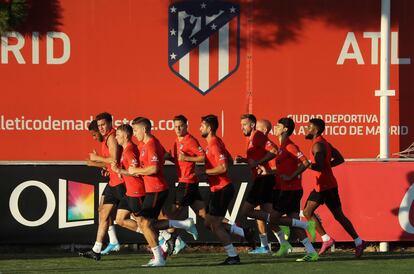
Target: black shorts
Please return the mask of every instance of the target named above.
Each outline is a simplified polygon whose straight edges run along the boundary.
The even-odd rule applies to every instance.
[[[292,190],[288,191],[280,190],[279,195],[279,197],[273,201],[273,208],[277,211],[283,215],[286,214],[295,213],[299,214],[300,212],[300,205],[301,199],[303,195],[303,190]]]
[[[273,205],[277,204],[280,194],[280,191],[282,190],[278,189],[273,189],[272,194],[272,201]]]
[[[120,201],[124,198],[126,191],[125,184],[123,183],[116,186],[112,187],[107,184],[103,192],[104,198],[103,204],[111,204],[118,205]]]
[[[150,192],[146,193],[145,198],[143,202],[141,210],[135,215],[150,219],[158,219],[158,217],[163,206],[168,196],[168,190],[160,192]]]
[[[137,214],[142,208],[143,203],[145,196],[137,197],[124,196],[124,198],[120,201],[118,205],[118,209],[128,210],[129,212]]]
[[[272,196],[273,188],[275,184],[275,176],[273,175],[268,175],[264,176],[260,176],[255,179],[247,196],[246,201],[254,206],[260,205],[268,203],[272,203]]]
[[[225,217],[228,208],[230,203],[232,200],[235,192],[234,187],[232,183],[231,183],[227,185],[227,186],[220,190],[216,192],[211,192],[210,195],[208,204],[206,210],[208,214],[212,216]]]
[[[338,188],[336,187],[334,188],[318,192],[314,189],[310,194],[308,198],[308,201],[312,201],[316,202],[320,204],[326,204],[326,205],[331,211],[341,207],[341,203],[340,198],[338,192]]]
[[[192,205],[195,201],[200,200],[198,201],[203,201],[203,200],[199,191],[198,183],[187,183],[179,182],[176,188],[175,195],[175,203],[178,205],[183,207]]]

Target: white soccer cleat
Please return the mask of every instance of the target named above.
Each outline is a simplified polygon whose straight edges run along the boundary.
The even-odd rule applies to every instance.
[[[161,267],[165,266],[166,263],[165,260],[159,260],[151,259],[147,264],[141,265],[144,267]]]

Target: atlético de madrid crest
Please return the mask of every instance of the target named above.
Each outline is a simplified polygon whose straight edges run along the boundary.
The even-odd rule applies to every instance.
[[[238,4],[221,1],[180,1],[170,5],[168,11],[169,15],[168,26],[168,61],[170,69],[179,77],[204,96],[222,82],[231,76],[237,69],[239,65],[240,45],[240,8]]]

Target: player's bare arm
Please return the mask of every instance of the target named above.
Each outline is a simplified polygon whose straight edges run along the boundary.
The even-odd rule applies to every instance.
[[[261,159],[257,161],[254,161],[255,166],[251,166],[252,167],[258,167],[256,166],[260,165],[264,164],[268,162],[276,157],[276,154],[271,152],[267,152],[265,156]],[[249,160],[249,165],[250,165],[250,161]]]
[[[115,172],[121,175],[126,176],[135,176],[133,175],[126,170],[121,168],[121,167],[118,166],[116,162],[112,162],[111,165],[111,169]]]
[[[204,155],[196,156],[188,156],[183,153],[181,153],[178,155],[178,159],[179,161],[194,162],[204,162],[205,158],[205,156]]]
[[[103,157],[99,155],[94,150],[93,152],[89,154],[91,162],[92,161],[101,162],[103,163],[110,164],[114,161],[118,161],[120,154],[120,150],[114,135],[110,135],[107,141],[110,157]]]
[[[211,175],[211,176],[223,174],[227,172],[227,164],[219,164],[219,165],[215,167],[210,169],[206,169],[205,172],[207,175]]]
[[[90,160],[86,160],[86,165],[90,167],[93,167],[104,168],[106,164],[101,162],[92,161]]]
[[[322,171],[324,168],[324,162],[326,155],[326,151],[324,146],[320,143],[317,143],[313,145],[312,152],[314,154],[315,162],[316,163],[312,163],[310,167],[313,170],[318,171]]]
[[[144,168],[133,167],[129,167],[128,172],[130,174],[134,176],[148,176],[153,175],[158,173],[159,169],[157,165],[152,165]]]
[[[343,157],[339,151],[331,145],[332,157],[331,163],[331,167],[334,167],[339,165],[345,162],[344,158]]]
[[[309,161],[305,158],[300,164],[293,174],[289,175],[283,174],[280,176],[282,180],[286,181],[290,181],[296,178],[301,174],[311,165]]]

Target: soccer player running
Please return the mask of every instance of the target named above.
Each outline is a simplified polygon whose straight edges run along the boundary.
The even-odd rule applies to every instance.
[[[134,176],[143,176],[146,193],[142,206],[136,217],[138,225],[141,229],[154,255],[153,259],[143,266],[152,267],[159,267],[165,265],[165,259],[161,248],[158,244],[157,237],[158,230],[163,230],[172,227],[184,229],[189,233],[197,240],[198,234],[193,221],[191,218],[182,221],[174,220],[157,220],[161,210],[168,196],[168,185],[165,179],[163,170],[165,150],[161,144],[155,136],[151,134],[151,124],[150,120],[144,117],[138,117],[133,120],[132,124],[134,136],[138,139],[139,142],[143,142],[140,152],[139,160],[140,162],[140,167],[135,167],[129,166],[128,173]]]
[[[206,139],[207,143],[205,151],[205,174],[207,175],[210,188],[210,195],[207,208],[207,213],[205,217],[205,224],[217,237],[221,241],[228,256],[222,264],[227,265],[240,264],[240,259],[236,250],[232,244],[230,234],[226,230],[223,221],[228,208],[234,194],[234,187],[228,176],[228,162],[232,160],[230,155],[221,139],[215,135],[218,127],[218,121],[217,116],[211,114],[203,117],[200,128],[201,136]]]
[[[197,139],[188,132],[187,118],[182,115],[178,115],[173,118],[175,132],[177,136],[173,146],[172,155],[169,153],[166,154],[166,159],[175,163],[178,180],[178,184],[175,190],[175,202],[169,217],[175,218],[181,214],[186,207],[190,206],[197,215],[204,219],[206,214],[205,206],[199,191],[198,178],[195,173],[195,166],[197,162],[204,162],[205,156],[204,152]],[[183,240],[173,232],[174,233],[162,233],[164,238],[170,246],[174,246],[173,251],[174,255],[178,253],[186,246]]]
[[[141,210],[145,195],[145,189],[142,177],[131,176],[128,172],[128,167],[139,167],[139,152],[138,148],[131,140],[133,133],[132,127],[128,124],[123,124],[116,129],[116,139],[118,144],[123,147],[120,165],[115,162],[112,163],[112,170],[122,176],[126,186],[126,193],[125,195],[118,205],[116,217],[116,223],[121,226],[135,232],[142,233],[135,219],[131,219],[131,212],[133,217]]]
[[[105,255],[112,251],[119,251],[120,247],[117,237],[115,228],[112,224],[112,219],[115,217],[110,216],[111,219],[110,224],[111,224],[108,229],[108,234],[110,243],[102,252],[101,250],[101,255]],[[102,135],[99,130],[98,125],[96,120],[92,120],[88,127],[93,139],[101,143],[104,141],[104,137]],[[101,172],[102,176],[107,177],[109,174],[105,167],[107,166],[105,163],[93,161],[87,159],[87,165],[91,167],[96,167],[101,168]],[[104,193],[101,194],[99,205],[99,211],[101,210],[105,197]]]
[[[314,212],[320,205],[325,204],[332,213],[334,217],[354,240],[356,248],[355,251],[355,256],[360,259],[367,244],[358,235],[349,219],[343,213],[340,199],[338,191],[338,186],[337,181],[333,173],[332,168],[343,163],[344,159],[338,150],[331,145],[322,135],[325,128],[325,122],[321,119],[316,118],[310,120],[307,130],[307,134],[305,138],[311,140],[312,144],[310,152],[311,164],[310,168],[313,172],[316,180],[316,188],[310,194],[306,203],[305,209],[303,211],[305,217],[309,220],[314,220],[316,224],[316,228],[318,232],[322,237],[323,243],[320,253],[321,254],[334,243],[334,240],[327,235],[323,227],[317,218],[315,218]]]
[[[103,194],[103,203],[99,211],[99,224],[95,243],[91,251],[83,252],[79,252],[80,256],[97,260],[100,260],[101,256],[102,242],[107,231],[110,236],[110,242],[105,251],[109,252],[111,250],[119,250],[120,246],[116,237],[115,230],[110,216],[112,211],[123,197],[125,193],[125,185],[121,178],[111,168],[111,163],[119,161],[122,149],[117,143],[115,136],[115,130],[112,126],[112,118],[111,114],[105,112],[97,115],[96,119],[99,131],[103,138],[101,149],[101,156],[94,151],[89,155],[89,161],[105,164],[105,168],[109,174],[109,182],[105,188]]]
[[[271,252],[269,243],[268,242],[267,231],[265,222],[261,220],[256,220],[259,234],[259,237],[261,245],[247,253],[252,254],[267,254]],[[269,133],[272,129],[272,126],[270,120],[258,120],[256,126],[256,130],[260,131],[267,137]],[[273,143],[269,138],[266,144],[265,149],[271,153],[276,154],[278,150],[277,145]],[[270,168],[274,170],[275,163],[272,159],[269,163]],[[275,236],[279,239],[279,236],[275,232]],[[256,209],[260,209],[259,205]],[[269,175],[273,176],[274,179],[274,175]],[[283,237],[284,239],[284,234]]]
[[[301,199],[303,195],[303,191],[301,179],[301,175],[310,165],[308,160],[300,150],[298,146],[290,139],[295,127],[294,121],[291,118],[285,117],[278,120],[274,134],[279,139],[280,148],[276,160],[276,179],[281,190],[275,190],[273,204],[273,208],[282,215],[285,214],[290,217],[295,219],[299,219]],[[318,255],[307,237],[300,239],[308,254],[300,260],[307,261],[315,261],[318,259]],[[274,255],[279,257],[287,255],[292,246],[284,239],[280,239],[281,245],[279,250]],[[297,228],[292,228],[292,232],[301,236],[302,231]]]
[[[175,194],[175,202],[171,214],[171,218],[174,218],[180,214],[184,208],[190,206],[197,215],[204,220],[206,216],[206,207],[199,191],[198,182],[198,178],[195,173],[195,168],[196,162],[205,162],[205,154],[198,141],[188,131],[187,118],[181,114],[173,118],[175,130],[177,137],[174,144],[172,156],[168,158],[175,163],[177,173],[179,182]],[[227,231],[238,236],[245,238],[249,238],[250,231],[237,226],[235,223],[231,225],[226,223],[224,225]],[[180,239],[174,249],[174,254],[177,254],[181,249],[185,247],[185,243]],[[163,232],[163,235],[169,236],[169,235]],[[168,241],[174,241],[174,239],[170,240]]]
[[[299,218],[285,217],[278,211],[273,209],[272,200],[272,192],[274,184],[274,178],[268,175],[271,173],[268,161],[274,158],[275,154],[266,150],[266,145],[268,138],[261,132],[255,129],[257,120],[253,114],[245,114],[241,116],[241,126],[244,134],[247,138],[247,158],[237,157],[237,162],[244,162],[248,164],[252,171],[254,181],[242,209],[245,216],[256,219],[263,220],[270,224],[272,230],[279,231],[278,225],[283,225],[302,229],[297,229],[297,234],[299,238],[304,245],[308,255],[296,260],[299,261],[316,261],[318,256],[306,235],[305,231],[307,228],[313,239],[315,236],[315,225],[313,221],[307,222],[300,221]],[[256,205],[260,205],[260,210],[255,209]]]

